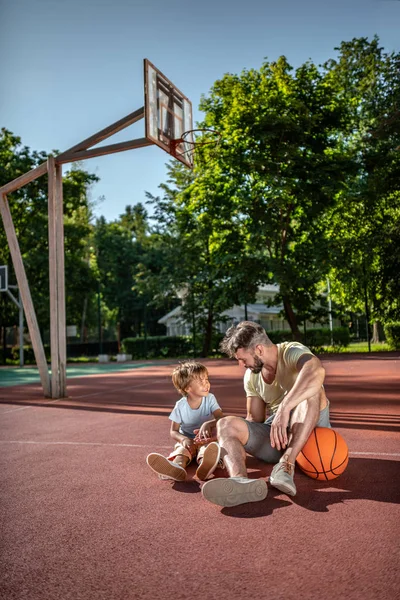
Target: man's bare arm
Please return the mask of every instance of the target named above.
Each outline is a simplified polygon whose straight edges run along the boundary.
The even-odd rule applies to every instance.
[[[266,406],[264,401],[258,396],[247,396],[247,413],[246,420],[256,422],[264,422],[266,413]]]
[[[290,411],[303,401],[319,393],[323,384],[325,376],[325,370],[317,357],[307,354],[300,357],[296,365],[299,372],[298,376],[294,385],[290,391],[285,397],[282,402],[285,408]]]

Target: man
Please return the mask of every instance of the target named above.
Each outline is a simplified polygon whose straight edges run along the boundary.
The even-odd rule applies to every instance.
[[[296,459],[315,426],[330,427],[329,416],[329,404],[323,386],[325,372],[318,358],[305,346],[297,342],[285,342],[281,344],[273,344],[261,326],[253,322],[245,321],[229,328],[221,344],[221,350],[247,368],[244,377],[244,385],[247,397],[247,419],[233,416],[226,417],[218,421],[217,433],[229,478],[214,479],[204,484],[202,494],[207,500],[222,506],[231,506],[264,499],[267,494],[267,483],[261,479],[248,479],[246,467],[246,452],[269,463],[275,463],[268,482],[281,491],[292,496],[296,494],[294,479],[294,467]]]

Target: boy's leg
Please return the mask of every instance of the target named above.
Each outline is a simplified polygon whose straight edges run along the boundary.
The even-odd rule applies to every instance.
[[[188,466],[191,461],[186,455],[177,455],[173,460],[172,462],[184,468],[185,468]]]
[[[187,475],[185,468],[174,462],[169,460],[164,456],[160,454],[156,453],[152,453],[147,456],[146,461],[149,467],[162,478],[168,479],[172,479],[176,481],[183,481],[186,479]]]
[[[187,475],[185,468],[192,460],[192,455],[185,447],[178,442],[175,445],[174,451],[167,457],[157,453],[153,453],[148,456],[146,460],[148,466],[160,476],[160,478],[171,479],[178,481],[183,481],[186,479]]]
[[[197,460],[199,466],[196,472],[196,477],[202,481],[206,480],[215,470],[218,465],[220,458],[220,445],[216,442],[212,442],[209,444],[198,447]]]

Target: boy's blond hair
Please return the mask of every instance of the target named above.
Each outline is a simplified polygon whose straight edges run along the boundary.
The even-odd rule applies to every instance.
[[[207,369],[203,364],[193,361],[186,361],[180,364],[172,371],[172,381],[175,388],[184,396],[193,379],[200,379],[209,375]]]

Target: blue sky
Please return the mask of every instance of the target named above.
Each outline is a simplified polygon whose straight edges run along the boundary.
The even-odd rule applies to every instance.
[[[197,106],[202,94],[207,94],[215,81],[228,72],[239,73],[245,68],[259,68],[265,58],[272,61],[284,54],[295,68],[308,59],[320,64],[335,54],[334,49],[341,41],[363,36],[371,38],[376,34],[387,51],[400,51],[400,2],[396,0],[245,0],[204,0],[200,2],[174,0],[0,0],[0,124],[22,138],[22,142],[33,150],[65,150],[143,105],[143,58],[148,58],[192,100],[195,120],[202,119]],[[155,146],[84,161],[85,168],[102,178],[92,191],[92,199],[105,198],[95,207],[95,216],[104,215],[109,222],[123,213],[126,205],[145,201],[145,190],[157,195],[159,184],[165,181],[168,155]],[[107,141],[111,143],[144,136],[144,120]]]

